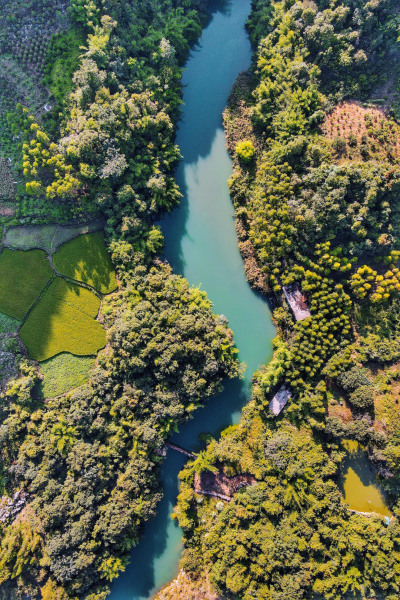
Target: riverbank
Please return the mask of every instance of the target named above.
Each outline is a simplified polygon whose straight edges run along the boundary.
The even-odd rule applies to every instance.
[[[232,329],[240,360],[245,362],[247,366],[244,378],[226,382],[222,393],[214,397],[171,437],[172,442],[191,451],[198,451],[203,445],[198,436],[206,431],[216,436],[228,425],[238,422],[242,408],[250,398],[252,373],[262,363],[269,360],[272,352],[271,341],[275,334],[267,302],[248,285],[237,245],[232,206],[227,182],[232,172],[232,164],[227,153],[222,124],[222,113],[237,75],[250,66],[251,48],[244,26],[251,8],[251,1],[236,0],[229,5],[216,6],[198,44],[194,46],[183,74],[184,103],[176,141],[183,156],[176,175],[183,197],[179,208],[166,216],[160,224],[165,238],[164,256],[177,273],[184,275],[191,284],[206,289],[214,310]],[[165,492],[154,520],[146,526],[144,537],[131,554],[131,563],[113,585],[110,600],[147,600],[177,575],[182,548],[182,532],[170,518],[178,493],[178,474],[186,461],[176,453],[169,450],[161,472]]]
[[[188,462],[181,474],[180,492],[174,513],[184,532],[184,549],[181,565],[192,578],[208,576],[214,590],[223,595],[264,598],[345,597],[348,592],[396,599],[400,580],[397,574],[399,562],[398,426],[397,365],[399,358],[398,242],[394,233],[398,227],[397,203],[399,163],[395,155],[397,124],[394,104],[391,114],[372,111],[374,90],[390,73],[390,46],[396,43],[393,16],[376,5],[367,16],[368,24],[353,13],[354,7],[345,1],[334,8],[296,3],[285,5],[255,1],[249,27],[258,46],[252,78],[242,75],[231,97],[224,118],[233,165],[230,189],[249,283],[262,290],[267,286],[276,294],[277,304],[273,314],[278,333],[273,360],[254,374],[252,398],[245,407],[238,427],[228,428],[217,440],[209,440],[202,465],[223,465],[226,477],[251,474],[257,483],[239,490],[229,502],[195,493],[195,463]],[[368,446],[369,457],[381,464],[390,510],[383,504],[374,475],[368,479],[356,463],[361,483],[358,501],[368,492],[370,511],[358,510],[358,502],[349,511],[338,485],[341,469],[346,470],[346,455],[340,443],[345,438]],[[290,311],[284,291],[293,284],[307,301],[308,312],[300,319]],[[291,397],[278,417],[269,409],[272,395],[284,384]],[[331,37],[327,55],[315,40],[329,29]],[[374,25],[388,32],[380,45]],[[355,39],[362,55],[357,52],[350,49]],[[377,376],[371,361],[379,363]]]
[[[27,502],[0,527],[0,586],[12,578],[16,594],[47,598],[107,597],[111,583],[128,565],[130,551],[140,540],[144,522],[153,519],[162,494],[159,476],[164,442],[203,402],[218,393],[225,378],[237,378],[240,370],[231,330],[225,319],[214,314],[206,293],[193,286],[157,259],[164,238],[153,220],[178,204],[180,193],[171,172],[180,154],[175,144],[175,125],[181,102],[181,68],[190,44],[202,31],[197,2],[162,3],[156,13],[143,3],[110,3],[107,8],[72,3],[70,16],[87,43],[75,66],[60,70],[74,48],[69,36],[62,31],[49,52],[48,74],[57,93],[58,106],[44,118],[18,104],[9,119],[13,134],[19,136],[19,159],[23,168],[18,194],[21,211],[15,219],[31,215],[31,222],[74,222],[101,213],[104,217],[106,243],[121,286],[107,299],[103,314],[108,336],[106,349],[99,354],[88,383],[54,399],[39,397],[37,365],[21,359],[18,378],[8,384],[0,417],[2,434],[0,483],[2,492],[12,497],[20,488],[29,493]],[[42,342],[47,342],[47,331],[43,331]],[[21,543],[28,553],[19,553]],[[15,479],[14,464],[20,475]]]

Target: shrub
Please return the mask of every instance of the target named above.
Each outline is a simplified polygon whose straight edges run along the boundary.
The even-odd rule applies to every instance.
[[[346,140],[338,136],[336,137],[335,137],[332,143],[333,150],[337,153],[343,153],[346,148]]]
[[[250,161],[253,157],[255,153],[255,149],[252,142],[250,141],[242,141],[237,144],[235,149],[237,154],[242,160],[246,161]]]
[[[353,391],[360,386],[370,385],[370,382],[360,369],[354,367],[350,370],[345,372],[338,377],[338,383],[345,391],[349,392]]]
[[[358,408],[367,408],[373,404],[373,399],[372,386],[368,385],[361,385],[354,390],[350,395],[349,399],[352,405]]]
[[[350,133],[348,137],[348,144],[350,147],[354,147],[357,146],[357,137],[352,133]]]

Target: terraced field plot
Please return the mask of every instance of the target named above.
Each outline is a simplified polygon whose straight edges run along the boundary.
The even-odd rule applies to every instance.
[[[20,251],[16,251],[4,249],[0,257],[0,311],[21,320],[25,317],[26,313],[36,300],[47,283],[53,274],[52,268],[46,258],[45,254],[42,250]]]
[[[45,398],[52,398],[84,384],[89,380],[89,370],[95,365],[95,357],[89,357],[75,356],[68,353],[62,353],[46,361],[39,366],[44,378],[41,384],[41,390]]]
[[[78,281],[86,283],[94,288],[102,294],[106,294],[114,291],[117,287],[117,283],[112,263],[104,242],[104,235],[102,231],[82,235],[62,245],[54,256],[54,264],[56,268],[60,273]]]
[[[99,310],[100,304],[99,298],[86,289],[57,277],[52,283],[40,301],[34,308],[20,331],[20,336],[31,358],[38,361],[44,361],[62,352],[68,352],[80,356],[88,356],[92,355],[105,346],[106,340],[105,331],[100,322],[95,320]]]

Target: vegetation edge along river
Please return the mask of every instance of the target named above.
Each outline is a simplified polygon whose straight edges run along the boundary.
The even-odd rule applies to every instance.
[[[232,173],[232,163],[227,152],[222,125],[222,113],[237,75],[251,66],[251,47],[244,26],[251,9],[251,1],[236,0],[225,4],[217,3],[199,41],[192,49],[182,79],[184,100],[176,141],[183,156],[175,176],[183,195],[179,208],[166,215],[161,225],[165,240],[164,255],[176,273],[182,275],[192,284],[207,290],[208,295],[221,319],[228,319],[239,352],[238,357],[248,365],[243,379],[237,378],[225,384],[223,392],[201,409],[171,437],[171,441],[191,452],[199,453],[203,447],[206,432],[216,435],[228,425],[239,422],[241,408],[250,398],[252,373],[262,363],[270,359],[275,331],[266,299],[251,289],[246,279],[238,247],[227,180]],[[181,540],[182,532],[170,517],[178,492],[178,474],[186,457],[169,449],[162,468],[163,498],[157,509],[157,516],[146,528],[142,540],[132,552],[130,565],[112,586],[111,600],[145,600],[177,574],[182,547]]]
[[[397,83],[399,74],[396,48],[398,4],[385,2],[271,2],[255,0],[248,30],[257,49],[252,71],[238,79],[224,117],[229,149],[234,161],[234,173],[230,181],[240,246],[251,285],[273,295],[277,305],[273,315],[278,329],[273,360],[253,376],[253,398],[245,408],[239,424],[224,431],[219,440],[210,440],[201,462],[189,461],[180,475],[182,482],[175,515],[185,532],[182,570],[203,588],[208,586],[222,597],[269,599],[294,598],[397,598],[399,590],[398,459],[397,341],[398,297],[398,234]],[[365,444],[388,495],[392,519],[376,512],[348,511],[337,484],[344,453],[341,440]],[[165,590],[164,598],[174,598],[172,589]],[[237,478],[248,483],[235,490]]]

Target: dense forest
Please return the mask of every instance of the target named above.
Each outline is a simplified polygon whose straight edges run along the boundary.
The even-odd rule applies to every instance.
[[[41,389],[42,365],[30,360],[18,338],[1,330],[3,347],[16,358],[18,375],[2,386],[0,408],[0,598],[23,598],[103,600],[109,593],[111,582],[127,565],[131,548],[138,543],[145,521],[153,518],[162,493],[159,474],[165,440],[203,401],[220,391],[223,379],[240,375],[232,334],[225,319],[214,314],[205,292],[191,286],[155,257],[163,245],[162,232],[152,221],[179,203],[180,194],[172,173],[180,152],[173,141],[181,100],[180,78],[190,42],[199,36],[205,17],[205,3],[189,0],[104,2],[73,0],[68,8],[61,2],[55,18],[44,19],[53,8],[46,2],[15,3],[15,13],[28,22],[32,37],[32,47],[18,37],[18,25],[5,7],[5,22],[10,28],[1,32],[0,40],[10,66],[22,61],[37,86],[36,103],[9,78],[6,91],[7,121],[2,123],[9,164],[19,179],[14,198],[1,213],[1,225],[64,223],[70,225],[100,218],[105,225],[105,238],[118,282],[117,292],[112,271],[100,297],[102,326],[107,330],[106,348],[96,356],[88,383],[50,398]],[[75,268],[62,248],[53,258],[58,270],[100,291],[91,271],[83,272],[77,255]],[[36,45],[36,30],[48,27],[45,47]],[[82,239],[70,252],[84,251]],[[11,91],[20,102],[10,107]],[[60,369],[68,369],[75,364],[65,360]],[[44,109],[37,108],[43,98],[49,99]],[[57,270],[56,285],[64,285]]]
[[[200,457],[188,464],[181,474],[181,490],[175,514],[186,535],[182,567],[193,579],[205,580],[221,596],[273,600],[312,598],[339,600],[346,598],[398,598],[400,593],[399,462],[400,453],[398,396],[399,364],[399,194],[400,166],[398,148],[399,115],[398,3],[381,0],[371,2],[315,0],[274,2],[255,0],[247,28],[256,49],[251,72],[239,76],[223,118],[234,169],[230,184],[240,248],[249,282],[272,298],[277,335],[273,360],[254,374],[252,399],[244,409],[240,423],[225,430],[218,441],[211,439]],[[341,440],[355,440],[365,446],[387,492],[393,517],[387,520],[376,514],[365,515],[349,511],[338,488],[339,474],[345,451]],[[249,484],[230,497],[213,498],[197,492],[205,472],[221,481],[245,475]],[[297,283],[307,301],[310,316],[296,321],[286,302],[283,289]],[[283,383],[292,395],[278,418],[271,412],[270,400]]]

